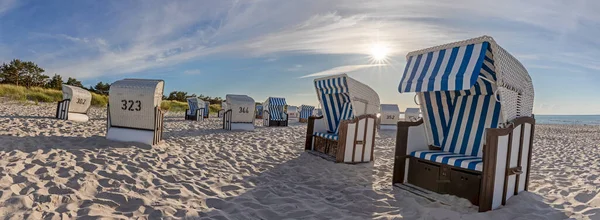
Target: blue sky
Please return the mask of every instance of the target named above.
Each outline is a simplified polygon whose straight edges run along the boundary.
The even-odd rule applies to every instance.
[[[398,94],[397,89],[405,63],[405,55],[410,51],[482,35],[490,35],[524,64],[532,77],[536,93],[534,110],[538,114],[600,114],[600,40],[600,24],[600,1],[511,0],[499,1],[466,0],[462,1],[382,0],[374,1],[352,0],[305,0],[133,1],[50,1],[0,0],[0,63],[15,58],[34,61],[46,69],[48,74],[57,73],[66,76],[75,76],[89,86],[99,81],[110,82],[127,77],[160,78],[166,81],[165,93],[178,89],[192,93],[223,97],[229,93],[247,94],[261,102],[269,96],[284,96],[292,105],[317,104],[311,75],[346,73],[374,88],[379,94],[382,103],[398,103],[401,109],[414,106],[412,94]],[[389,53],[385,66],[374,64],[370,57],[372,45],[385,45]]]

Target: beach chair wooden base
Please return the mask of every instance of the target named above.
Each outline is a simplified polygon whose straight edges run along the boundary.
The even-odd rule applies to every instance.
[[[337,140],[314,135],[316,120],[323,120],[323,116],[317,117],[311,116],[308,120],[305,149],[306,151],[318,153],[333,158],[336,163],[344,162],[345,163],[361,163],[373,161],[373,152],[376,126],[375,125],[376,115],[362,115],[350,120],[345,120],[340,123],[339,132]],[[348,137],[354,141],[347,142]]]
[[[484,147],[483,166],[482,171],[478,171],[440,163],[411,156],[411,151],[420,150],[440,150],[426,145],[425,137],[418,137],[423,129],[423,119],[416,122],[398,122],[397,137],[392,184],[410,184],[437,193],[454,195],[468,200],[473,204],[479,206],[479,212],[492,210],[506,204],[506,200],[512,196],[528,190],[529,174],[535,123],[535,119],[531,117],[521,117],[516,119],[504,128],[486,128],[486,141]]]

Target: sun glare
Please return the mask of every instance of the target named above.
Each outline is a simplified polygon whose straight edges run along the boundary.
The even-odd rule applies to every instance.
[[[389,49],[386,45],[379,43],[375,43],[371,45],[370,49],[370,53],[372,60],[377,62],[381,62],[385,61],[389,53]]]

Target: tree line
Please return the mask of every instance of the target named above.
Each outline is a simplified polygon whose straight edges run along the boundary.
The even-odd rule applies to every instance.
[[[95,93],[104,95],[108,95],[110,87],[110,83],[99,82],[94,86],[87,87],[86,89],[80,81],[70,76],[65,82],[61,75],[55,73],[52,77],[44,74],[45,70],[33,62],[29,61],[23,61],[18,59],[14,59],[9,62],[0,65],[0,84],[11,84],[28,88],[35,87],[41,87],[51,89],[61,90],[63,84],[82,88]],[[212,104],[218,104],[222,102],[221,97],[213,97],[193,94],[189,95],[187,92],[179,91],[173,91],[167,96],[163,95],[163,99],[185,102],[187,97],[197,97]]]

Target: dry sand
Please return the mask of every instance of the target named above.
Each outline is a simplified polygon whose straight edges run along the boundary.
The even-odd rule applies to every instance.
[[[480,213],[465,200],[449,197],[456,203],[451,206],[434,203],[391,186],[395,133],[381,132],[376,140],[375,163],[354,165],[336,164],[303,152],[306,125],[294,123],[288,127],[274,128],[259,127],[253,132],[233,132],[221,130],[219,118],[201,122],[182,121],[182,113],[166,115],[164,143],[153,147],[132,143],[111,142],[104,138],[106,126],[104,109],[93,108],[90,112],[92,120],[85,124],[51,119],[56,110],[53,104],[27,105],[3,102],[0,106],[0,215],[7,219],[67,219],[80,217],[126,219],[134,218],[149,219],[166,218],[255,219],[391,219],[395,218],[418,219],[560,219],[570,218],[585,219],[600,219],[599,173],[600,169],[600,126],[537,125],[530,187],[530,191],[511,198],[506,206],[496,211]]]

